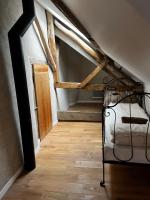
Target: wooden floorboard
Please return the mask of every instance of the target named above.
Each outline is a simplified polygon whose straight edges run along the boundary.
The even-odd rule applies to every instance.
[[[106,189],[100,187],[99,183],[102,176],[102,166],[101,161],[102,157],[101,152],[101,123],[70,122],[59,122],[42,142],[41,149],[37,157],[37,168],[32,172],[28,174],[22,174],[8,192],[4,198],[4,200],[111,200],[150,200],[150,169],[143,167],[131,167],[115,165],[107,165],[106,170]]]

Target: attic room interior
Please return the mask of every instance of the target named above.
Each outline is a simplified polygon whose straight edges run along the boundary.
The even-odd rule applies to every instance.
[[[150,2],[137,0],[53,0],[0,0],[0,52],[1,71],[0,86],[1,90],[0,119],[0,199],[5,200],[53,200],[96,200],[100,199],[105,200],[150,200],[150,132],[149,128],[150,120],[150,84],[149,80],[150,74],[150,38],[150,16],[149,12]]]

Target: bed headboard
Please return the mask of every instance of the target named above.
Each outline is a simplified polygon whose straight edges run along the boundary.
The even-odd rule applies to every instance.
[[[122,102],[127,103],[134,103],[138,102],[139,104],[139,97],[138,99],[137,95],[132,95],[130,94],[137,93],[142,93],[143,91],[143,84],[139,82],[135,82],[134,84],[129,81],[125,78],[121,78],[108,80],[106,76],[103,81],[106,86],[105,85],[104,98],[104,106],[106,106],[110,104],[111,102],[114,103],[115,103],[122,99]]]

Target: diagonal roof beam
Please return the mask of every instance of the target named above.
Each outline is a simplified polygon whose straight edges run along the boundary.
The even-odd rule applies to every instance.
[[[60,11],[67,17],[74,26],[78,28],[80,32],[84,34],[86,36],[93,46],[93,47],[97,52],[98,53],[100,58],[102,59],[104,54],[103,51],[102,51],[97,43],[92,37],[87,30],[83,25],[78,19],[66,5],[62,0],[51,0]]]
[[[58,62],[57,49],[55,37],[54,19],[52,14],[47,11],[46,10],[47,24],[47,28],[48,40],[48,44],[49,48],[51,51],[53,59],[55,63],[54,79],[55,83],[58,82],[59,82],[59,71]]]
[[[120,69],[119,68],[115,66],[114,61],[111,59],[109,59],[108,65],[104,68],[107,73],[108,73],[113,77],[117,79],[125,78],[119,81],[123,83],[122,84],[126,85],[127,86],[131,85],[131,86],[136,84],[136,81],[132,79],[132,78]]]
[[[72,31],[66,28],[66,27],[56,20],[55,21],[55,26],[59,29],[66,35],[72,39],[74,41],[86,52],[98,62],[98,63],[101,62],[100,58],[98,53],[93,49],[85,42]]]
[[[71,23],[75,26],[89,39],[91,39],[91,37],[87,30],[86,29],[80,22],[75,15],[74,16],[72,12],[65,4],[65,3],[59,0],[51,0],[62,13],[69,19]]]
[[[80,87],[81,83],[73,82],[60,82],[56,83],[56,88],[71,89],[81,89],[93,91],[95,90],[98,91],[103,91],[105,88],[105,84],[88,84],[83,88]]]
[[[93,80],[98,73],[105,67],[106,63],[106,62],[102,64],[97,66],[86,78],[82,81],[80,87],[83,88],[92,80]]]
[[[51,51],[48,46],[48,45],[44,36],[44,34],[38,19],[36,18],[38,17],[36,17],[33,23],[34,28],[37,34],[38,38],[45,53],[49,63],[52,69],[52,71],[56,71],[56,65],[52,55]]]
[[[98,62],[93,58],[85,51],[78,45],[76,41],[74,41],[63,32],[55,26],[55,36],[65,43],[72,48],[77,52],[87,59],[96,66],[98,65]]]
[[[49,47],[51,50],[53,57],[53,58],[55,62],[56,64],[57,62],[57,52],[56,45],[55,36],[54,19],[52,14],[51,14],[47,11],[46,10],[47,24],[48,40]]]

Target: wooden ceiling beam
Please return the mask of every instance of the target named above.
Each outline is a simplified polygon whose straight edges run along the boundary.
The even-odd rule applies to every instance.
[[[120,79],[120,81],[123,85],[127,86],[131,85],[130,86],[134,85],[133,86],[136,84],[136,81],[134,80],[124,72],[122,70],[115,66],[114,61],[110,60],[108,63],[108,64],[104,69],[106,72],[116,79]]]
[[[58,59],[57,50],[55,36],[54,20],[54,19],[52,14],[47,11],[46,10],[47,22],[47,26],[48,38],[48,42],[49,48],[51,51],[53,59],[55,63],[55,67],[56,67],[54,74],[54,80],[55,82],[59,82],[59,74]]]
[[[88,38],[92,37],[90,35],[86,29],[77,18],[65,4],[65,3],[59,0],[51,0],[62,13],[69,19],[72,24],[76,27]]]
[[[113,87],[113,86],[111,87],[106,84],[92,84],[88,83],[84,88],[81,88],[81,83],[75,82],[57,82],[55,85],[56,88],[69,89],[80,89],[92,91],[103,91],[108,88],[108,90],[116,91],[120,92],[118,91],[122,92],[125,91],[132,91],[139,88],[139,86],[135,87],[137,86],[129,86],[117,85]],[[141,86],[142,88],[142,85]]]
[[[104,91],[105,87],[105,84],[88,84],[83,88],[81,89],[83,89],[91,91]]]
[[[68,7],[63,1],[64,0],[51,0],[55,5],[69,20],[81,33],[85,35],[88,40],[89,40],[91,44],[93,49],[96,51],[99,56],[100,59],[102,60],[105,55],[103,51],[101,49],[97,42],[95,40],[87,30],[85,27],[79,20],[72,12]]]
[[[49,47],[51,50],[53,57],[53,58],[56,64],[57,62],[57,55],[56,44],[55,37],[54,22],[53,15],[51,14],[47,11],[46,10],[47,21],[47,25],[48,37],[48,41]]]
[[[39,22],[37,18],[38,17],[36,17],[33,23],[34,28],[37,34],[38,38],[45,53],[51,68],[52,68],[52,71],[56,71],[56,65],[53,58],[52,54],[49,48],[45,38],[44,35],[43,31]]]
[[[104,59],[104,57],[101,59],[98,53],[93,49],[85,42],[77,35],[72,31],[68,29],[56,20],[55,19],[55,24],[59,30],[61,30],[64,34],[70,38],[75,42],[88,54],[93,58],[99,63],[103,61],[102,60]]]
[[[100,65],[95,68],[86,78],[82,81],[80,87],[83,88],[92,80],[94,79],[96,75],[100,72],[105,65],[105,64],[101,65]]]
[[[88,84],[83,88],[80,87],[81,83],[73,82],[58,82],[60,83],[56,83],[55,86],[56,88],[71,89],[81,89],[90,90],[94,90],[103,91],[105,87],[105,84]]]
[[[80,88],[80,84],[82,83],[72,82],[57,82],[55,85],[56,88],[71,89],[79,89]]]

